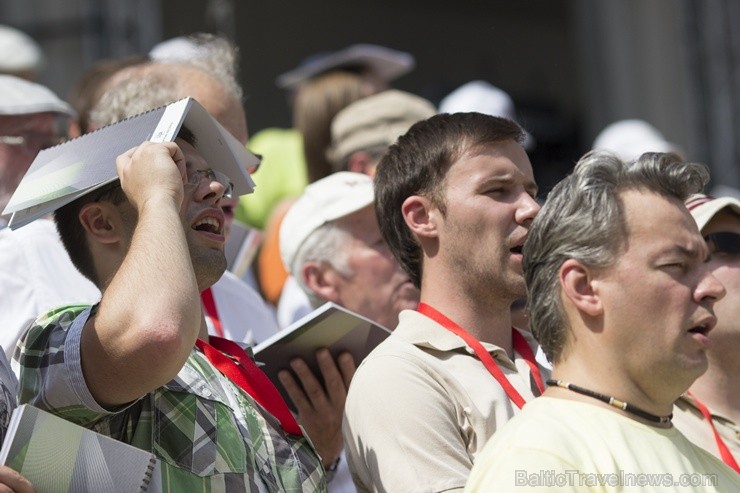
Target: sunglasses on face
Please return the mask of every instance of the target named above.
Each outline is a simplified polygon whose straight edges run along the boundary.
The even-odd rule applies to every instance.
[[[704,236],[706,242],[713,253],[736,254],[740,253],[740,234],[731,232],[719,232],[710,234]]]

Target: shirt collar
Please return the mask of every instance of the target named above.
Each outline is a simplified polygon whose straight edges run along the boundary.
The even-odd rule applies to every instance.
[[[442,351],[458,351],[463,350],[472,355],[475,353],[462,339],[428,317],[414,310],[404,310],[399,315],[399,324],[393,334],[420,348]],[[508,356],[503,348],[487,342],[480,342],[483,346],[494,358],[498,362],[510,368],[516,368],[513,362]],[[532,348],[538,346],[529,332],[517,329],[525,338]]]

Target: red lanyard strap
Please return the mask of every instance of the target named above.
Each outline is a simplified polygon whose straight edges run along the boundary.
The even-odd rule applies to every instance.
[[[521,409],[526,401],[511,384],[488,351],[482,345],[478,340],[457,324],[432,307],[424,303],[420,303],[417,309],[418,312],[432,319],[459,337],[474,350],[475,354],[494,378],[501,386],[512,401]],[[516,351],[526,360],[540,393],[544,391],[542,380],[533,352],[522,335],[512,328],[513,343]]]
[[[217,369],[246,392],[265,409],[279,420],[284,431],[294,435],[303,435],[299,425],[276,388],[269,379],[256,365],[241,347],[233,341],[217,337],[211,335],[210,344],[200,339],[196,340],[196,345]]]
[[[224,332],[218,315],[214,297],[210,287],[205,290],[200,295],[206,314],[210,319],[213,325],[213,326],[219,337],[224,337]]]
[[[515,351],[519,353],[524,359],[530,369],[531,374],[539,391],[540,396],[544,391],[545,389],[541,374],[534,354],[528,343],[522,334],[513,328],[512,331],[513,344]]]
[[[294,435],[303,435],[299,425],[276,388],[269,379],[256,365],[241,347],[234,342],[220,337],[210,336],[210,344],[200,339],[196,340],[196,345],[217,369],[246,392],[265,409],[279,420],[284,431]],[[223,331],[211,289],[209,288],[201,293],[201,299],[207,314],[210,318],[217,332],[223,336]]]
[[[729,449],[717,431],[712,419],[712,417],[707,407],[688,391],[687,390],[687,395],[692,398],[695,404],[709,424],[712,430],[721,458],[726,464],[740,474],[740,467],[734,458]]]

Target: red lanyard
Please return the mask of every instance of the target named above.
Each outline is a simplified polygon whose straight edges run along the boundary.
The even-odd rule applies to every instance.
[[[197,338],[196,345],[217,369],[246,392],[265,409],[279,420],[284,431],[294,435],[302,435],[302,431],[279,392],[269,379],[256,365],[241,347],[234,342],[220,337],[210,336],[209,343]],[[207,313],[217,330],[221,329],[221,325],[210,288],[200,294]]]
[[[454,322],[432,307],[424,303],[420,303],[417,308],[418,312],[432,319],[459,337],[472,348],[479,359],[504,390],[509,398],[521,409],[526,401],[511,384],[488,351],[482,345],[478,340]],[[541,375],[533,353],[526,340],[519,332],[512,328],[512,333],[514,348],[525,360],[529,367],[532,376],[540,393],[544,392],[544,387]]]
[[[224,337],[224,332],[218,315],[214,297],[210,287],[201,292],[201,299],[207,315],[211,321],[213,326],[219,337]]]
[[[722,459],[726,464],[740,474],[740,467],[736,461],[716,429],[713,422],[712,417],[707,407],[688,391],[687,390],[687,395],[692,398],[695,404],[709,424],[711,428]]]

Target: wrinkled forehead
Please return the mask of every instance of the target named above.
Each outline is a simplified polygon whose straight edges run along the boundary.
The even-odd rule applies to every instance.
[[[622,205],[626,229],[628,245],[640,248],[647,257],[654,251],[658,252],[669,248],[678,248],[688,251],[703,250],[705,246],[695,221],[681,200],[655,193],[642,190],[627,190],[618,194]]]

